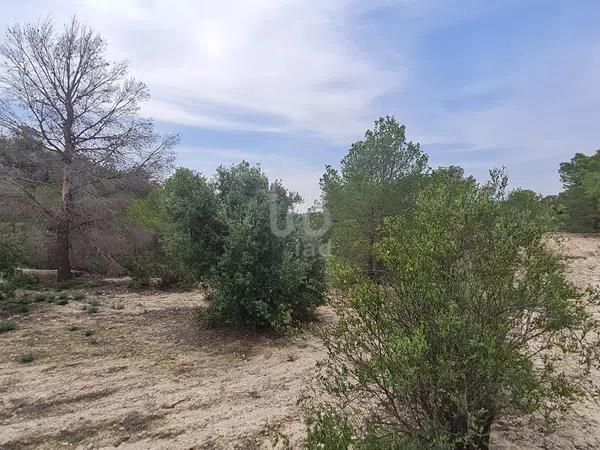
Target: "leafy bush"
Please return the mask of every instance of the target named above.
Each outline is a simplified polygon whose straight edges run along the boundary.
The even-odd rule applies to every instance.
[[[142,254],[131,256],[123,262],[126,272],[132,279],[130,284],[130,288],[135,289],[144,289],[152,286],[166,289],[182,282],[185,277],[173,269],[171,265],[167,262],[157,253],[146,252]]]
[[[48,301],[49,296],[48,295],[47,293],[39,292],[41,293],[37,293],[34,298],[34,301],[39,303]]]
[[[217,199],[212,185],[208,183],[204,177],[189,169],[179,168],[161,187],[154,190],[145,198],[136,200],[126,212],[125,218],[139,226],[148,228],[156,232],[154,244],[140,255],[125,261],[124,266],[129,274],[134,280],[134,287],[148,287],[152,278],[162,279],[159,287],[168,287],[178,283],[192,283],[204,278],[216,262],[222,251],[222,236],[225,228],[219,220]]]
[[[222,253],[223,237],[226,228],[219,217],[219,203],[213,185],[209,184],[203,176],[185,168],[179,168],[165,183],[163,191],[165,213],[169,220],[170,225],[160,241],[163,250],[174,271],[195,280],[202,279],[216,263]]]
[[[30,363],[34,361],[35,359],[34,355],[31,353],[26,353],[19,355],[19,357],[17,359],[18,362],[24,364]]]
[[[6,280],[12,277],[15,273],[18,265],[22,258],[22,252],[19,246],[13,241],[2,239],[0,242],[0,278]]]
[[[337,435],[354,448],[434,448],[463,449],[488,448],[490,426],[498,417],[542,411],[547,416],[564,410],[583,395],[590,368],[600,363],[596,353],[598,324],[587,311],[587,305],[598,300],[597,293],[578,294],[566,279],[560,261],[544,247],[544,233],[549,229],[543,217],[520,211],[504,201],[505,177],[493,171],[491,183],[481,187],[472,180],[461,180],[435,175],[417,198],[415,213],[409,218],[401,217],[387,220],[375,249],[387,276],[378,283],[365,277],[359,269],[335,262],[332,271],[339,285],[338,326],[323,335],[328,357],[321,369],[322,388],[333,398],[314,417],[308,441],[314,446],[335,441]],[[571,354],[582,370],[567,372],[559,362]]]
[[[17,325],[15,322],[11,321],[6,321],[2,320],[1,322],[0,320],[0,334],[5,332],[12,331],[17,329]]]
[[[568,162],[561,163],[559,171],[564,189],[559,195],[558,200],[560,211],[561,228],[567,231],[576,232],[600,232],[600,149],[590,156],[578,153]]]
[[[0,301],[4,301],[9,299],[13,299],[15,295],[15,285],[12,280],[17,272],[17,266],[23,256],[20,248],[14,241],[3,239],[0,242]]]
[[[72,299],[76,301],[82,300],[86,298],[86,293],[82,291],[77,291],[72,294]]]
[[[243,163],[228,169],[222,168],[218,169],[217,190],[221,206],[220,212],[221,220],[226,227],[222,254],[209,276],[209,283],[212,293],[209,298],[209,306],[205,316],[209,323],[214,324],[253,328],[271,327],[284,328],[305,317],[314,307],[323,301],[325,288],[323,270],[323,259],[313,243],[299,231],[298,224],[293,223],[293,233],[284,237],[277,236],[271,229],[271,203],[277,204],[278,218],[283,219],[300,199],[298,195],[287,191],[278,183],[271,184],[259,168]]]
[[[10,280],[14,287],[18,288],[29,289],[35,289],[38,285],[40,280],[36,275],[32,274],[26,273],[20,270],[15,270],[13,274],[10,279]]]
[[[0,280],[0,302],[4,302],[8,300],[14,299],[15,295],[15,291],[14,288],[11,283],[7,282],[3,280]]]
[[[98,306],[90,304],[85,307],[85,312],[89,314],[94,314],[99,312],[99,310]]]
[[[123,265],[128,276],[132,278],[130,285],[131,289],[140,289],[149,287],[151,284],[151,279],[155,276],[156,270],[155,263],[151,255],[147,254],[143,254],[141,255],[133,255],[123,261]]]

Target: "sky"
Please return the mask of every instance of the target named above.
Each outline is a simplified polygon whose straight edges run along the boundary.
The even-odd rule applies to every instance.
[[[181,142],[177,148],[177,163],[211,176],[220,164],[231,165],[243,160],[260,164],[268,176],[301,193],[307,207],[320,197],[318,181],[327,164],[337,167],[353,141],[360,140],[378,117],[391,114],[407,127],[407,136],[429,154],[431,167],[455,164],[484,182],[489,168],[505,166],[513,188],[522,187],[548,195],[561,190],[557,166],[579,152],[590,154],[600,147],[600,2],[593,0],[371,0],[219,0],[119,0],[85,1],[63,0],[0,0],[0,27],[20,22],[32,22],[51,17],[59,28],[74,15],[106,38],[110,59],[128,61],[131,75],[147,84],[152,96],[141,112],[154,119],[159,132],[180,134]]]

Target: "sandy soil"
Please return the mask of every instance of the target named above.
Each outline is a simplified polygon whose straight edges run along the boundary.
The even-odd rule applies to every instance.
[[[194,322],[193,309],[203,302],[199,292],[169,293],[132,293],[116,280],[104,280],[96,287],[87,289],[87,298],[66,305],[40,304],[30,316],[18,317],[19,330],[0,335],[0,449],[111,448],[147,449],[280,448],[300,446],[304,431],[300,401],[312,394],[311,385],[315,372],[315,363],[324,356],[317,338],[307,332],[290,339],[268,334],[247,334],[216,330],[200,330]],[[503,422],[495,427],[493,442],[496,449],[600,448],[600,406],[588,401],[575,409],[555,432],[530,424]],[[580,286],[592,283],[600,287],[600,237],[567,237],[562,246],[572,280]],[[17,361],[20,354],[32,352],[36,360],[26,365]],[[330,323],[333,318],[329,310],[322,308],[319,313],[321,323]],[[81,309],[91,302],[97,302],[99,311],[92,315]]]
[[[547,429],[541,421],[530,420],[512,421],[502,421],[495,425],[493,437],[494,448],[500,450],[577,449],[600,449],[600,405],[591,399],[587,399],[569,412],[556,429]],[[588,235],[566,235],[556,235],[550,243],[551,247],[562,256],[566,266],[568,278],[579,288],[584,290],[588,285],[600,289],[600,236]],[[594,371],[593,376],[600,385],[600,371]]]

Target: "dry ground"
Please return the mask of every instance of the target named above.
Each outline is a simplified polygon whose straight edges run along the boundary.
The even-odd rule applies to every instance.
[[[310,386],[315,374],[315,364],[323,355],[317,339],[307,332],[294,338],[285,338],[267,334],[247,334],[213,330],[201,330],[194,324],[193,309],[203,302],[201,293],[133,293],[117,280],[103,280],[95,287],[86,289],[88,297],[62,306],[42,303],[28,316],[17,318],[20,329],[0,335],[0,449],[46,448],[127,448],[131,449],[242,448],[284,448],[286,435],[292,448],[299,447],[303,435],[302,412],[298,402],[312,393]],[[600,406],[588,401],[575,409],[554,433],[536,424],[499,423],[494,433],[494,448],[501,449],[600,448]],[[600,237],[567,237],[562,246],[571,277],[580,287],[590,283],[600,286]],[[20,354],[31,352],[36,360],[27,364],[17,362]],[[90,302],[97,302],[99,311],[93,315],[81,309]],[[331,313],[325,307],[319,311],[321,322],[332,321]]]

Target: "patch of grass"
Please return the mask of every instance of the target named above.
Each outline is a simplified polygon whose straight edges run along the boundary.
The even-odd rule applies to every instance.
[[[56,301],[57,297],[54,293],[46,293],[45,301],[48,303],[53,303]]]
[[[94,306],[99,306],[101,305],[100,301],[99,301],[96,299],[89,301],[88,304]]]
[[[28,314],[30,313],[30,309],[27,303],[21,303],[16,305],[15,311],[20,314]]]
[[[39,303],[44,302],[46,302],[48,299],[48,295],[49,294],[40,292],[41,293],[37,293],[34,298],[34,301]]]
[[[69,303],[69,302],[68,298],[59,298],[55,303],[55,304],[60,305],[65,305]]]
[[[94,333],[94,331],[90,329],[86,330],[85,329],[84,336],[88,337],[93,335]]]
[[[85,311],[89,314],[94,314],[98,312],[99,312],[99,308],[97,306],[90,304],[85,308]]]
[[[83,286],[83,282],[80,280],[71,279],[66,281],[60,282],[57,283],[55,289],[59,291],[61,291],[80,288]]]
[[[85,299],[86,297],[86,293],[81,291],[80,291],[73,293],[72,298],[72,299],[76,301]]]
[[[60,300],[69,299],[72,297],[66,292],[62,292],[58,294],[57,297]]]
[[[18,356],[17,360],[20,364],[21,363],[25,364],[33,362],[35,359],[34,355],[32,353],[28,352],[29,353],[24,353]]]
[[[76,325],[72,325],[69,327],[69,331],[77,331],[81,329],[81,327]]]
[[[15,330],[17,329],[17,325],[15,322],[11,321],[0,321],[0,334],[3,333]]]

